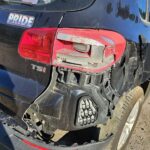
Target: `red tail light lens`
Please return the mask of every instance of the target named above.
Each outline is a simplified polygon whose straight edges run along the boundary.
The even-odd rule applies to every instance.
[[[50,64],[52,55],[52,51],[53,43],[57,28],[42,28],[40,29],[36,28],[32,28],[34,29],[29,29],[25,31],[20,42],[19,47],[19,54],[24,58],[33,60],[44,63],[49,64]]]
[[[39,62],[72,69],[82,71],[91,72],[95,72],[95,73],[103,71],[117,62],[122,56],[125,50],[126,46],[126,40],[121,35],[117,33],[112,31],[102,30],[84,29],[64,28],[57,29],[55,28],[35,28],[25,31],[24,33],[19,46],[19,53],[23,58],[34,60]]]
[[[52,59],[53,65],[82,71],[91,72],[99,72],[105,70],[119,60],[123,54],[125,50],[126,44],[126,40],[119,34],[115,32],[103,30],[81,29],[69,29],[65,28],[67,29],[58,29],[57,32],[56,39],[54,43],[53,52],[53,57]]]

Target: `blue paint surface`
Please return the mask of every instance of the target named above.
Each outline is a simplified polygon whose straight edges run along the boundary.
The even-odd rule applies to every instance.
[[[39,81],[34,81],[34,80],[19,76],[20,75],[15,74],[5,70],[0,70],[0,89],[6,90],[5,89],[9,92],[11,92],[15,94],[20,95],[27,98],[31,99],[35,99],[39,94],[40,92],[44,90],[45,86],[42,85],[37,82]]]

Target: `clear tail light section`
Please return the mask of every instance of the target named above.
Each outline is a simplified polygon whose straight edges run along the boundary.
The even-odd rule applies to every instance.
[[[19,53],[22,57],[43,63],[50,64],[56,66],[67,68],[80,71],[96,73],[100,72],[105,70],[117,62],[122,56],[125,50],[126,46],[126,41],[123,36],[115,32],[106,30],[83,29],[69,28],[48,28],[44,29],[29,29],[24,33],[19,46]]]

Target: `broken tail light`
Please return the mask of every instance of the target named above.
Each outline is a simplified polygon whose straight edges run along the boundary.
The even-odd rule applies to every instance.
[[[36,61],[57,66],[81,71],[92,72],[96,73],[105,70],[109,67],[116,63],[122,56],[125,50],[126,46],[126,40],[119,34],[115,32],[111,31],[103,30],[85,29],[63,28],[55,29],[57,28],[42,28],[38,29],[30,29],[26,31],[23,35],[22,39],[19,46],[19,53],[22,57]]]
[[[53,50],[53,57],[52,59],[53,65],[72,69],[81,71],[92,72],[99,72],[104,70],[111,66],[117,61],[120,59],[124,52],[125,51],[126,43],[125,39],[119,34],[115,32],[103,30],[81,29],[69,29],[65,28],[67,29],[59,29],[57,30],[57,34],[55,38]]]

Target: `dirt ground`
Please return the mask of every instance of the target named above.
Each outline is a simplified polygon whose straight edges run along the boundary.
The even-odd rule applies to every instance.
[[[150,150],[150,95],[149,97],[145,102],[142,109],[141,113],[139,117],[139,119],[136,126],[135,130],[134,130],[128,145],[126,149],[127,150]]]

